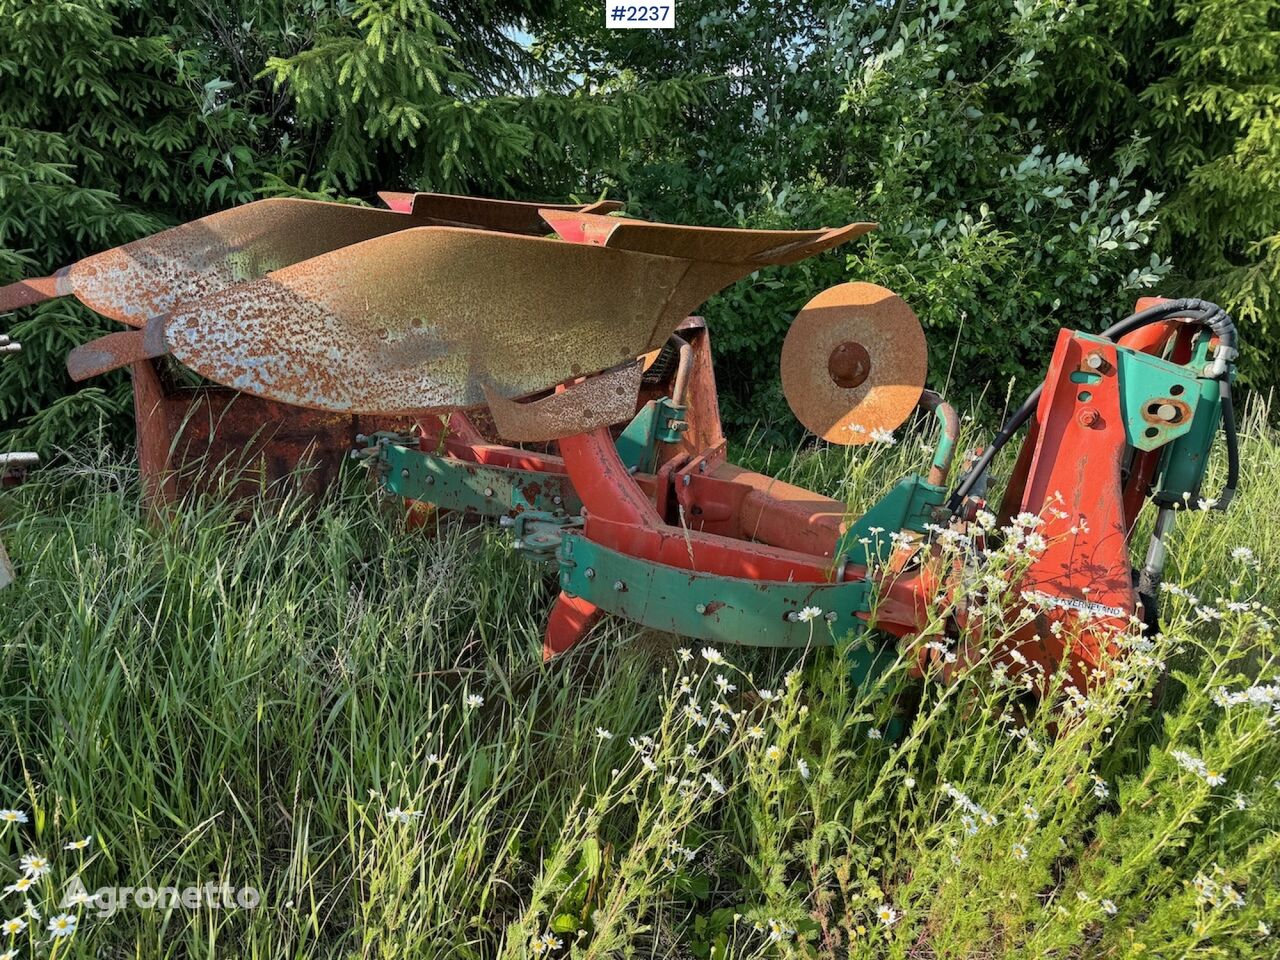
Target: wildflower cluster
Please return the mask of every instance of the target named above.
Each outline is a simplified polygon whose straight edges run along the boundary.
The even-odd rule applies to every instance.
[[[85,892],[76,875],[70,885],[76,888],[59,902],[51,878],[53,861],[41,853],[28,852],[18,858],[16,878],[3,888],[5,898],[16,893],[21,899],[21,909],[0,922],[0,933],[5,938],[0,960],[16,960],[20,953],[16,940],[24,934],[32,951],[49,946],[51,957],[55,956],[62,943],[72,937],[80,927],[81,909],[94,903],[96,895]],[[0,825],[4,828],[26,824],[30,820],[25,811],[13,809],[0,810]],[[80,853],[90,848],[93,837],[89,836],[65,842],[64,850]],[[52,914],[46,922],[39,903],[42,894],[46,907]],[[66,912],[68,908],[75,908],[76,912]]]

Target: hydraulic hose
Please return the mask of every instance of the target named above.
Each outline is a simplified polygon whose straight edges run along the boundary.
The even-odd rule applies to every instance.
[[[1104,330],[1099,336],[1114,341],[1142,327],[1174,317],[1187,318],[1209,328],[1219,340],[1210,374],[1221,380],[1222,414],[1228,454],[1228,477],[1227,488],[1217,502],[1218,509],[1225,509],[1238,484],[1238,442],[1228,374],[1229,364],[1237,354],[1237,333],[1233,320],[1225,310],[1216,304],[1196,298],[1186,298],[1160,303],[1131,315]],[[997,453],[1027,421],[1035,410],[1043,391],[1042,384],[1037,386],[1003,426],[992,442],[963,477],[948,500],[948,509],[955,514],[978,481],[989,468]]]

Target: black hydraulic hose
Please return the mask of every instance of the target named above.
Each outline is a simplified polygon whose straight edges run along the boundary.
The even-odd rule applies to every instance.
[[[1236,348],[1236,329],[1230,315],[1218,305],[1195,297],[1159,303],[1129,316],[1104,330],[1100,336],[1113,341],[1144,326],[1173,317],[1186,317],[1209,327],[1220,340],[1214,367],[1223,384],[1223,419],[1227,440],[1229,467],[1228,489],[1223,496],[1228,501],[1233,494],[1238,477],[1238,450],[1234,414],[1225,364],[1234,357]],[[991,443],[961,480],[948,500],[948,508],[953,516],[1001,449],[1030,417],[1035,410],[1043,391],[1042,383],[1027,398],[1002,427]],[[1234,474],[1231,467],[1232,462],[1236,464]],[[1226,507],[1221,497],[1219,502]]]

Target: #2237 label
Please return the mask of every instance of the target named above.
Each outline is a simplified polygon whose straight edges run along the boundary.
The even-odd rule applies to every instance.
[[[675,27],[675,6],[673,2],[653,5],[633,5],[622,3],[611,3],[606,0],[605,11],[605,20],[607,28],[620,29],[667,29]]]

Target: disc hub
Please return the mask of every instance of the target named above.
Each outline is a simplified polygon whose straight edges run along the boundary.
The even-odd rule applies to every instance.
[[[855,341],[846,341],[837,345],[831,352],[828,359],[828,371],[832,381],[839,387],[846,389],[856,388],[865,382],[871,371],[871,358],[868,351],[862,344]]]

